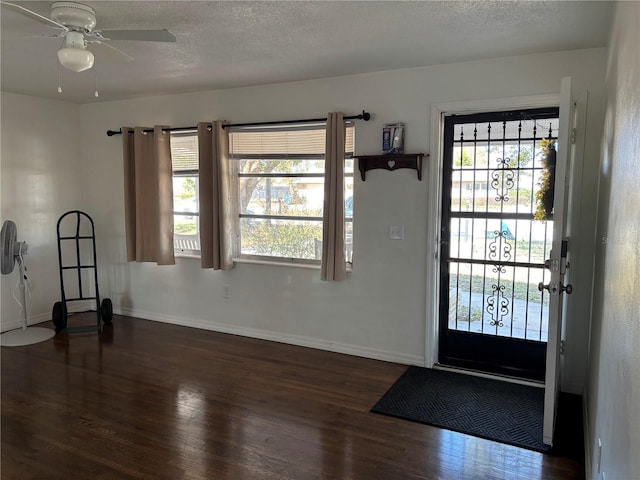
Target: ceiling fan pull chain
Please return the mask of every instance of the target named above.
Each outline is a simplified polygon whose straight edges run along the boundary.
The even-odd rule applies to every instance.
[[[58,94],[62,94],[63,91],[61,85],[61,76],[60,63],[58,59],[57,63],[58,75],[58,86],[57,90]]]
[[[97,99],[99,97],[98,86],[98,76],[97,69],[94,69],[95,75],[95,90],[94,95]]]

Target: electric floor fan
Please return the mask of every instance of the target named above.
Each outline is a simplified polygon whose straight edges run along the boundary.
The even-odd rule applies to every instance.
[[[42,342],[51,338],[55,335],[55,331],[51,329],[39,327],[28,327],[28,320],[27,298],[26,291],[27,287],[25,282],[26,276],[26,269],[24,260],[24,256],[27,252],[29,245],[25,242],[17,242],[17,228],[15,222],[8,220],[3,223],[0,233],[0,244],[1,248],[0,259],[0,269],[2,274],[10,275],[14,270],[16,262],[19,267],[19,274],[18,285],[20,292],[20,297],[19,301],[23,314],[23,327],[4,333],[0,335],[0,346],[24,346]]]

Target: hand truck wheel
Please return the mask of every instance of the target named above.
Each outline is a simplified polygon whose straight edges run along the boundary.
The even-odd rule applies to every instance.
[[[66,327],[66,313],[62,302],[56,302],[53,307],[52,314],[52,320],[54,324],[56,332],[60,332],[62,330]]]
[[[110,298],[104,298],[101,303],[101,317],[104,324],[112,324],[113,311],[112,302]]]

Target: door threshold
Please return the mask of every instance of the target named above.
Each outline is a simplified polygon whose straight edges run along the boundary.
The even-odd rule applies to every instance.
[[[446,371],[491,379],[541,388],[545,387],[544,381],[540,381],[525,379],[504,375],[479,371],[461,367],[451,366],[437,363],[431,368],[438,370]]]

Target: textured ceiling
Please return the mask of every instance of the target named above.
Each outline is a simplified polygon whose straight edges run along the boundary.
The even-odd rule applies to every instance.
[[[3,91],[55,98],[81,103],[154,95],[274,83],[533,53],[604,46],[607,42],[612,10],[612,2],[574,1],[316,1],[84,1],[96,10],[97,28],[167,28],[177,36],[176,43],[112,41],[113,45],[136,58],[134,62],[123,64],[112,63],[103,55],[96,54],[96,66],[87,72],[75,73],[61,68],[62,95],[57,93],[58,73],[56,54],[61,40],[38,37],[56,31],[5,7],[1,8],[1,87]],[[49,18],[51,2],[17,2]],[[96,81],[101,95],[98,99],[93,97]]]

